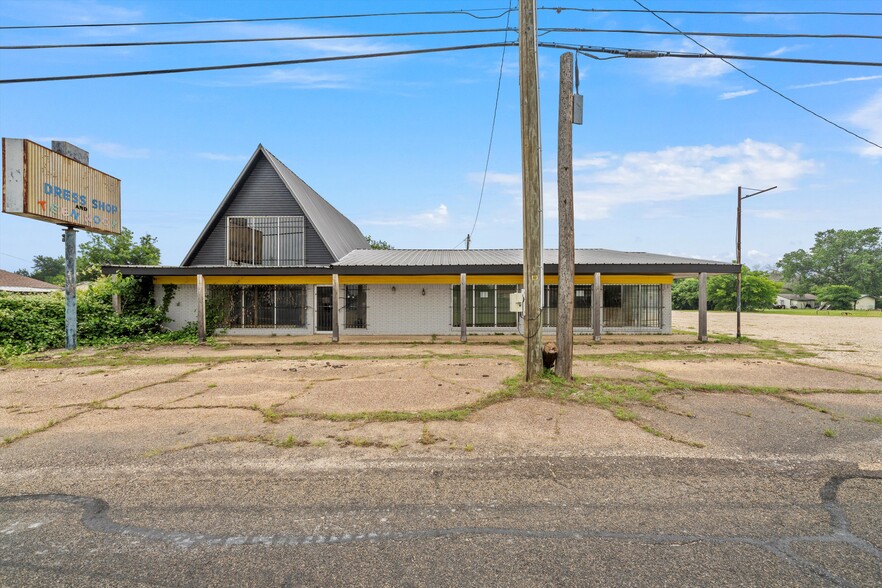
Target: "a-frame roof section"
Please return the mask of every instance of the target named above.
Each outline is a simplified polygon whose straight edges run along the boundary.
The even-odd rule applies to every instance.
[[[271,153],[259,144],[255,151],[185,257],[181,265],[186,266],[190,265],[221,217],[248,177],[259,156],[264,156],[276,172],[311,224],[336,262],[354,249],[368,249],[370,246],[357,226],[329,203]]]

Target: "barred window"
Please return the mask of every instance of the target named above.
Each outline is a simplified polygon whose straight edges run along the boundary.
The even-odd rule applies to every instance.
[[[366,319],[367,311],[367,287],[363,285],[347,285],[345,288],[345,318],[344,327],[348,329],[353,328],[367,328],[367,323]]]
[[[227,218],[227,265],[266,266],[300,266],[305,264],[304,228],[304,216],[232,216]]]
[[[210,315],[218,328],[232,328],[277,327],[302,328],[306,326],[306,286],[263,286],[253,285],[239,286],[211,285],[208,289],[206,304]]]
[[[466,289],[466,325],[470,327],[517,327],[517,315],[509,310],[509,295],[517,291],[517,286],[511,285],[468,285]],[[452,286],[452,323],[454,327],[460,326],[460,286]]]

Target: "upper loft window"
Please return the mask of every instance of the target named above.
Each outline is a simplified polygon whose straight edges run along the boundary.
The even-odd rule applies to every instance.
[[[268,266],[305,266],[304,227],[304,216],[232,216],[227,218],[227,265]]]

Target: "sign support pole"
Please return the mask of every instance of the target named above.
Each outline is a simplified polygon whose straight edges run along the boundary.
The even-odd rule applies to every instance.
[[[63,239],[65,246],[65,323],[66,349],[71,350],[76,349],[77,323],[76,284],[76,230],[70,226],[64,230]]]

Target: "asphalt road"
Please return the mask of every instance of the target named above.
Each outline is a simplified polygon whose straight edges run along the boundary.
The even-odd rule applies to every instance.
[[[10,471],[0,477],[0,586],[638,586],[882,586],[882,472],[861,470],[854,464],[825,461],[677,459],[646,457],[362,460],[352,464],[236,467],[225,466],[223,452],[214,458],[163,466],[60,467],[41,471]]]

